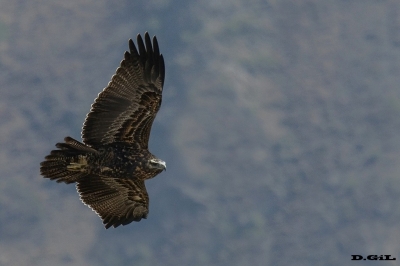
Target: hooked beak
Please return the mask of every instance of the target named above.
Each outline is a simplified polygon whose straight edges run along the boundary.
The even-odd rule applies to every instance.
[[[166,170],[167,166],[166,168],[166,163],[163,161],[159,159],[153,159],[155,160],[150,160],[150,165],[148,165],[152,168],[155,168],[161,170],[161,171]]]
[[[161,163],[163,170],[164,171],[166,171],[167,170],[166,163],[164,162]]]

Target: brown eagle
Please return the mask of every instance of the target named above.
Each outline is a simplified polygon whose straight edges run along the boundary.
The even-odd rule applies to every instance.
[[[164,59],[160,53],[158,43],[155,35],[152,42],[147,31],[143,40],[139,33],[137,37],[138,50],[133,41],[129,39],[129,52],[125,52],[122,62],[106,88],[100,93],[93,103],[84,123],[82,133],[83,143],[67,136],[64,143],[56,143],[57,150],[53,150],[41,164],[41,175],[57,182],[76,183],[76,187],[82,201],[96,212],[102,219],[106,229],[112,226],[116,227],[146,218],[149,211],[149,200],[144,181],[154,177],[161,172],[166,169],[166,163],[152,155],[147,148],[152,124],[161,104],[165,72]]]

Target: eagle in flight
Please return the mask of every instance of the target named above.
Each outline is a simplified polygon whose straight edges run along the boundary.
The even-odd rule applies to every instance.
[[[137,49],[133,41],[129,39],[129,52],[125,52],[124,57],[108,85],[98,96],[93,103],[84,123],[82,133],[83,143],[67,136],[62,143],[56,143],[57,150],[53,150],[41,164],[40,171],[45,178],[65,183],[76,183],[76,187],[82,201],[96,212],[102,220],[106,229],[139,221],[143,218],[147,218],[149,210],[149,199],[144,182],[166,169],[166,163],[149,152],[148,143],[152,124],[161,105],[165,71],[164,59],[160,53],[156,36],[151,42],[150,35],[146,32],[143,39],[139,33],[137,37]]]

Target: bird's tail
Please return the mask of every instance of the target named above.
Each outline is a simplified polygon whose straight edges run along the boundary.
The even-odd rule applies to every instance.
[[[73,183],[89,174],[86,170],[88,166],[87,161],[87,154],[92,153],[98,153],[96,150],[70,137],[67,137],[64,139],[65,143],[57,143],[56,146],[59,149],[51,151],[50,155],[45,157],[45,161],[41,162],[40,173],[46,178],[60,182],[68,183]]]

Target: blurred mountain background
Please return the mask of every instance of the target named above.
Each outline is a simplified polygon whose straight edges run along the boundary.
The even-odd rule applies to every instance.
[[[400,259],[400,11],[400,2],[396,0],[370,0],[358,1],[336,0],[208,0],[204,1],[140,0],[133,1],[87,0],[54,1],[48,0],[0,0],[0,7],[0,265],[276,265],[352,265],[351,255],[389,254]],[[149,150],[168,164],[168,170],[146,183],[150,197],[150,213],[147,220],[106,231],[97,215],[81,203],[73,185],[57,184],[39,176],[39,164],[54,146],[68,135],[79,139],[83,121],[95,97],[108,83],[128,47],[128,39],[146,31],[157,37],[167,65],[162,107],[153,126]],[[384,265],[396,265],[394,260]]]

